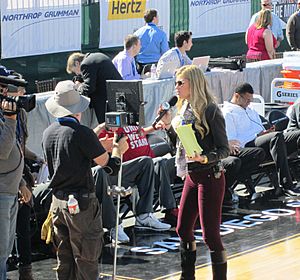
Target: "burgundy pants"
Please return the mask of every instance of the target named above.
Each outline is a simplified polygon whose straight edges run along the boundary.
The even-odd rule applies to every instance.
[[[194,240],[194,226],[197,219],[199,217],[204,240],[211,251],[220,251],[224,250],[220,234],[220,229],[222,209],[222,205],[225,188],[225,183],[224,174],[218,179],[215,178],[211,169],[204,171],[190,173],[186,178],[181,198],[179,212],[177,228],[177,233],[183,242],[190,242]]]

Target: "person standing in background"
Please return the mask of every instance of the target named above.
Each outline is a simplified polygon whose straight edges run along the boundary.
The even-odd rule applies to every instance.
[[[114,65],[124,80],[132,80],[139,79],[141,78],[137,71],[137,70],[134,58],[139,52],[141,47],[141,44],[139,38],[135,35],[127,35],[124,41],[124,50],[118,53],[118,55],[114,57],[112,61]]]
[[[261,0],[261,10],[253,15],[251,18],[248,28],[256,22],[260,12],[264,10],[270,10],[271,12],[271,22],[269,27],[268,27],[272,32],[276,40],[277,40],[275,48],[277,48],[280,46],[281,40],[282,42],[284,38],[283,31],[281,21],[281,20],[276,14],[272,12],[272,0]]]
[[[154,9],[150,9],[145,11],[144,15],[145,25],[137,30],[134,34],[140,38],[141,44],[141,50],[137,56],[138,72],[141,74],[144,66],[148,64],[156,64],[160,58],[169,48],[167,37],[166,33],[157,26],[159,21],[158,11]]]
[[[271,18],[272,18],[270,10],[262,10],[259,14],[256,23],[249,27],[246,34],[246,42],[248,46],[248,49],[246,57],[248,60],[252,60],[256,61],[274,59],[275,57],[275,52],[276,40],[272,32],[268,28],[271,23]]]
[[[300,49],[300,0],[298,0],[297,3],[297,11],[290,16],[287,23],[286,28],[286,35],[287,39],[292,51],[299,51]]]
[[[103,123],[105,120],[105,114],[107,95],[106,84],[106,80],[122,80],[122,78],[109,57],[101,53],[87,53],[86,55],[81,53],[73,53],[68,58],[66,70],[69,74],[73,73],[82,76],[83,82],[77,81],[78,86],[78,90],[81,94],[90,98],[91,100],[90,107],[94,109],[97,119],[98,123]]]

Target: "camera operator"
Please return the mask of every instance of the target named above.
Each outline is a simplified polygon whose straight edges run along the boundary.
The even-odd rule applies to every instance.
[[[71,81],[62,81],[57,84],[54,95],[46,101],[46,108],[57,120],[44,131],[42,143],[44,153],[48,164],[51,181],[49,186],[53,191],[51,210],[54,233],[53,241],[57,248],[57,258],[58,264],[56,269],[57,279],[78,279],[93,280],[98,278],[98,260],[101,250],[103,230],[101,216],[101,208],[96,198],[94,181],[92,177],[91,166],[93,161],[98,165],[103,166],[110,174],[117,174],[120,167],[120,157],[128,148],[126,137],[122,137],[118,142],[115,136],[113,143],[113,147],[111,155],[107,153],[92,130],[80,124],[81,114],[89,107],[90,99],[80,94],[75,88],[75,84]],[[67,202],[73,199],[73,207]]]
[[[22,174],[24,163],[23,155],[20,144],[16,139],[17,116],[16,113],[17,107],[15,101],[3,99],[0,105],[0,174],[0,223],[2,229],[0,239],[0,279],[6,279],[6,262],[12,250],[15,233],[18,205],[18,192],[20,192],[20,198],[22,202],[27,203],[31,197],[31,193],[28,191],[22,178]]]
[[[19,280],[33,280],[31,264],[32,259],[31,256],[31,236],[30,219],[32,204],[32,199],[26,203],[20,202],[17,218],[16,232],[17,234],[17,246],[19,269]],[[25,160],[34,161],[41,164],[45,161],[32,151],[26,147],[26,141],[28,137],[27,122],[27,117],[25,109],[18,107],[16,117],[17,122],[16,131],[16,138],[21,147]],[[16,98],[24,95],[26,91],[24,87],[20,86],[16,86],[12,85],[11,88],[0,80],[0,90],[3,96]],[[25,163],[23,171],[24,187],[26,191],[31,193],[34,185],[34,179],[30,171],[30,168]],[[21,75],[16,76],[9,76],[11,80],[11,83],[23,81]]]

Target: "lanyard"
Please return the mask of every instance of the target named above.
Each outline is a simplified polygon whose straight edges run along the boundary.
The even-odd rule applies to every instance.
[[[179,48],[175,48],[175,50],[179,59],[180,63],[180,66],[184,66],[184,59],[182,55],[181,55],[179,50],[177,49]]]

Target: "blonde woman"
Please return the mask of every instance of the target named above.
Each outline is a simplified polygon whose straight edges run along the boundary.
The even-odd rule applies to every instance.
[[[257,19],[255,23],[248,28],[246,35],[246,42],[248,46],[247,59],[252,60],[267,60],[275,58],[275,48],[277,43],[275,38],[272,32],[269,28],[271,24],[272,16],[271,10],[261,10]]]
[[[181,240],[181,264],[182,270],[181,279],[190,280],[195,278],[196,245],[194,235],[194,225],[199,216],[203,235],[204,241],[211,251],[211,256],[213,272],[213,279],[218,280],[226,279],[227,264],[226,260],[226,256],[220,235],[220,230],[222,203],[225,189],[225,181],[223,172],[219,161],[229,155],[229,150],[224,121],[223,116],[208,88],[203,72],[196,65],[188,65],[180,68],[176,74],[176,90],[179,97],[179,114],[174,119],[171,126],[171,115],[167,114],[163,119],[168,133],[172,141],[176,137],[175,126],[185,124],[191,123],[198,142],[203,149],[202,154],[196,154],[192,157],[186,158],[184,150],[181,144],[177,143],[177,153],[176,157],[178,175],[185,176],[185,181],[181,199],[178,219],[177,232]]]

